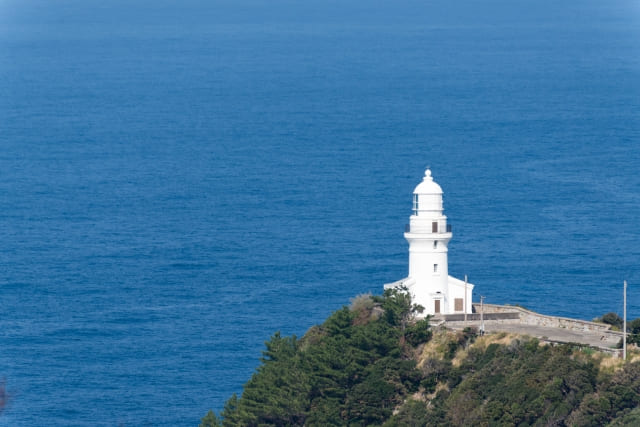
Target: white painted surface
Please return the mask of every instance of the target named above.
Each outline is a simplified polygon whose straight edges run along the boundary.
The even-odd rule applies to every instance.
[[[409,276],[397,282],[385,285],[385,289],[392,287],[406,286],[412,294],[414,302],[421,305],[425,308],[423,315],[436,314],[436,301],[439,301],[440,314],[446,314],[472,312],[472,299],[473,285],[468,283],[465,296],[465,282],[448,275],[448,244],[453,234],[447,231],[447,219],[443,212],[442,189],[432,178],[431,171],[427,169],[422,182],[413,191],[413,211],[409,221],[409,228],[404,235],[409,244]],[[455,298],[461,298],[463,302],[463,310],[455,311]]]

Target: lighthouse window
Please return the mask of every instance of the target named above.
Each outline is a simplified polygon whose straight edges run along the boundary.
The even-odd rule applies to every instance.
[[[418,215],[419,206],[418,195],[414,194],[413,197],[413,207],[414,215]]]
[[[438,223],[436,222],[432,222],[432,233],[437,233],[438,231]]]
[[[437,273],[438,271],[438,264],[434,264],[433,269],[434,273]]]
[[[434,249],[436,249],[438,245],[438,241],[434,241],[433,246]]]

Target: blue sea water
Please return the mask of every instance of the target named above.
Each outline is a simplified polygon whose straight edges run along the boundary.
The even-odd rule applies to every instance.
[[[609,311],[622,312],[622,280],[629,280],[629,316],[640,317],[640,6],[634,0],[401,1],[328,0],[152,1],[0,0],[0,372],[12,397],[0,425],[23,426],[146,425],[161,426],[196,425],[208,409],[220,410],[231,393],[239,392],[258,364],[263,342],[275,331],[300,335],[361,292],[380,293],[382,284],[406,277],[408,254],[402,234],[411,209],[411,193],[428,164],[445,192],[445,211],[455,231],[449,252],[450,272],[459,278],[466,274],[489,303],[516,303],[544,313],[590,319]]]

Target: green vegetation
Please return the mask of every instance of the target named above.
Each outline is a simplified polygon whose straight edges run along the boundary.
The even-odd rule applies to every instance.
[[[616,313],[610,312],[598,318],[594,319],[594,321],[611,325],[612,330],[622,331],[624,324],[623,319],[618,315]],[[640,318],[627,322],[626,329],[628,334],[627,337],[627,344],[640,344]],[[622,348],[622,338],[619,343],[618,348]]]
[[[623,320],[620,316],[613,312],[610,312],[603,315],[602,317],[594,319],[594,321],[607,324],[611,326],[613,330],[621,331],[623,327]]]
[[[628,331],[627,340],[627,344],[636,344],[636,345],[640,344],[640,318],[639,318],[632,321],[627,324],[627,333]]]
[[[202,419],[202,427],[235,426],[303,426],[348,425],[358,426],[517,425],[638,425],[640,416],[640,362],[622,362],[605,355],[569,345],[541,345],[537,340],[514,335],[500,334],[479,337],[474,329],[455,332],[430,329],[428,319],[416,321],[414,316],[423,309],[411,303],[409,295],[401,291],[390,290],[381,296],[362,295],[353,299],[351,306],[336,311],[322,325],[311,328],[303,338],[284,337],[277,333],[267,342],[260,366],[245,386],[241,396],[231,396],[219,417],[211,411]],[[640,331],[640,320],[632,326]]]

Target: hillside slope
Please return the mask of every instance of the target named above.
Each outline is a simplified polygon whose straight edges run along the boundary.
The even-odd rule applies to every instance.
[[[275,334],[266,344],[261,364],[246,385],[241,396],[231,396],[219,418],[212,411],[202,419],[202,426],[249,426],[272,425],[280,426],[371,425],[397,426],[476,425],[637,425],[640,413],[636,408],[640,402],[640,362],[632,361],[625,363],[591,350],[565,345],[542,345],[534,338],[503,334],[480,337],[471,328],[461,332],[429,329],[428,320],[412,321],[413,316],[420,308],[412,305],[407,295],[396,291],[387,291],[382,297],[365,296],[356,297],[350,306],[334,312],[322,325],[313,327],[300,339]]]

